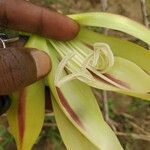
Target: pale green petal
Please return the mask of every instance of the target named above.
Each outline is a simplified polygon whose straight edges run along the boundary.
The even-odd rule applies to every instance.
[[[45,113],[45,99],[44,86],[42,80],[31,85],[20,91],[13,94],[12,95],[12,103],[10,108],[7,114],[9,124],[10,128],[10,131],[15,138],[17,145],[18,150],[30,150],[36,141],[41,131],[43,125]]]
[[[70,15],[68,16],[74,19],[81,25],[89,26],[104,27],[120,31],[127,33],[140,39],[149,44],[150,44],[150,30],[148,29],[143,25],[132,20],[126,17],[119,15],[108,13],[104,13],[95,12],[91,13],[87,13],[77,14]]]
[[[86,149],[95,150],[100,150],[94,145],[82,134],[79,131],[70,121],[66,116],[59,106],[56,101],[52,98],[53,106],[54,111],[57,124],[62,138],[64,143],[66,146],[67,150],[88,150]]]

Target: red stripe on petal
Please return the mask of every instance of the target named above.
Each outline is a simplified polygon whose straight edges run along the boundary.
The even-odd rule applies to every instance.
[[[104,75],[111,80],[120,85],[128,89],[130,89],[130,86],[126,83],[122,81],[117,79],[112,75],[105,73],[106,74],[102,74]]]
[[[19,96],[18,111],[18,119],[19,133],[20,141],[22,144],[23,136],[24,138],[25,124],[25,114],[26,100],[26,91],[24,88],[22,91],[21,89]]]
[[[80,119],[77,115],[73,110],[67,101],[62,92],[60,89],[61,88],[56,87],[57,92],[61,103],[64,107],[68,113],[69,113],[72,118],[79,126],[83,128],[83,125]]]
[[[111,75],[109,74],[105,74],[107,73],[103,74],[103,75],[112,81],[128,89],[130,89],[130,86],[126,83],[122,81],[117,79]],[[112,86],[116,87],[118,86],[114,85],[111,83],[105,80],[94,73],[88,69],[88,70],[96,80],[98,80],[104,83]]]
[[[95,79],[100,81],[104,83],[109,85],[113,86],[115,85],[113,85],[107,81],[97,75],[91,71],[92,70],[87,69]]]

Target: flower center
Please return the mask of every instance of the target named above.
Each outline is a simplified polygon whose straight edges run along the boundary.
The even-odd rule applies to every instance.
[[[83,78],[89,81],[95,80],[90,72],[91,71],[95,73],[95,72],[101,75],[106,72],[107,72],[108,69],[113,66],[114,62],[114,57],[112,52],[108,44],[104,43],[97,42],[93,44],[93,50],[90,50],[90,53],[88,48],[87,54],[86,52],[83,58],[83,55],[81,55],[82,50],[85,52],[85,49],[87,49],[87,46],[84,50],[82,49],[81,48],[79,53],[79,46],[77,51],[73,45],[71,45],[71,47],[69,43],[69,47],[66,47],[68,50],[70,47],[71,51],[70,49],[64,56],[59,64],[56,72],[55,81],[55,85],[59,87],[60,86],[64,83],[74,79],[76,79],[79,77]],[[64,68],[67,68],[70,73],[67,75],[63,76],[63,72]],[[65,50],[59,53],[63,53],[65,54]],[[57,47],[59,51],[61,49],[60,45],[59,48]],[[65,44],[63,48],[66,46]]]

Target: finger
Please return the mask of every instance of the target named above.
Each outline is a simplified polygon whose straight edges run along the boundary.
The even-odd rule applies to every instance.
[[[1,0],[0,3],[0,25],[3,26],[13,28],[13,29],[20,30],[28,32],[35,33],[39,34],[48,38],[52,38],[60,40],[69,40],[75,37],[77,34],[79,30],[79,25],[71,19],[56,12],[50,11],[48,9],[33,5],[31,3],[20,0]]]
[[[0,95],[5,95],[10,93],[16,90],[29,85],[34,82],[40,79],[46,75],[50,71],[51,67],[51,62],[47,54],[41,51],[36,50],[36,49],[21,48],[15,49],[17,48],[8,48],[4,49],[0,49]]]

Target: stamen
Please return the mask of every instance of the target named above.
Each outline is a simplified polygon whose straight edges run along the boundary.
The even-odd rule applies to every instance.
[[[72,74],[67,75],[63,77],[61,77],[64,69],[69,61],[69,59],[70,61],[72,57],[76,55],[75,54],[73,51],[72,53],[70,53],[63,58],[59,64],[57,69],[56,71],[55,80],[54,82],[57,87],[59,87],[66,82],[76,79],[79,77],[81,77],[85,78],[89,80],[92,80],[93,78],[93,76],[85,69],[86,70],[81,69],[80,71],[71,73]]]
[[[59,87],[66,82],[76,79],[85,79],[90,82],[91,81],[95,81],[93,76],[92,75],[89,70],[96,72],[100,75],[98,76],[102,76],[102,73],[106,72],[106,70],[113,66],[114,62],[114,56],[108,44],[102,43],[96,42],[98,43],[94,43],[93,48],[94,46],[94,51],[91,50],[91,54],[90,54],[83,60],[81,65],[79,65],[77,70],[74,70],[76,69],[70,67],[67,65],[70,60],[77,62],[76,58],[79,55],[80,57],[78,50],[77,52],[75,48],[74,47],[71,53],[71,50],[69,50],[67,55],[63,58],[61,62],[59,63],[58,68],[56,72],[55,80],[55,84],[58,88]],[[62,77],[63,71],[65,67],[68,68],[71,73],[68,75]],[[108,82],[113,82],[111,81],[110,81]],[[75,55],[76,57],[74,57]],[[106,80],[108,80],[107,78]],[[113,84],[115,84],[114,82]]]
[[[98,42],[94,44],[94,48],[93,59],[92,66],[97,70],[101,71],[102,73],[107,72],[105,71],[114,65],[114,57],[112,52],[108,44],[104,43],[103,43]]]
[[[54,80],[55,85],[57,85],[61,79],[62,77],[61,78],[62,74],[62,73],[64,69],[66,66],[66,65],[68,62],[75,54],[74,52],[70,52],[72,53],[68,53],[66,56],[66,57],[63,58],[59,64],[57,70],[56,69],[55,82]]]

